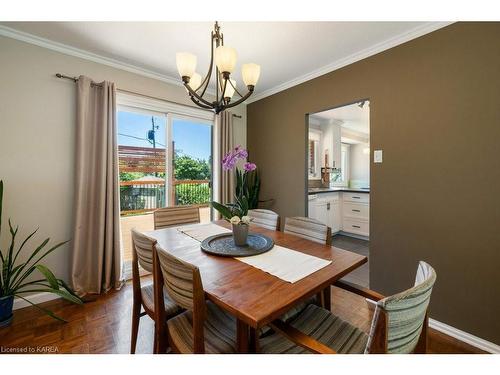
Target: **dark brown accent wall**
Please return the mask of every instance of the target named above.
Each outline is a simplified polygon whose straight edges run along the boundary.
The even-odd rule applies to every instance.
[[[438,277],[431,304],[431,317],[457,328],[500,345],[500,23],[457,23],[256,102],[248,106],[248,146],[252,160],[258,164],[262,174],[261,198],[275,198],[274,209],[282,216],[305,215],[305,164],[306,114],[328,109],[363,98],[370,98],[371,134],[371,150],[383,149],[384,163],[371,165],[370,258],[370,280],[371,288],[387,294],[396,292],[412,285],[418,260],[426,260],[436,269]]]

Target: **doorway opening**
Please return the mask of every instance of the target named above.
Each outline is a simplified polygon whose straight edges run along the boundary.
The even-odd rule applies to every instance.
[[[332,228],[333,246],[358,253],[369,257],[370,214],[370,103],[367,98],[350,104],[307,115],[306,177],[307,181],[306,198],[307,216],[318,220]],[[346,280],[369,288],[369,262],[346,276]]]

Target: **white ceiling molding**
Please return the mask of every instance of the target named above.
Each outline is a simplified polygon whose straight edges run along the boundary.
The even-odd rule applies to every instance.
[[[429,22],[410,30],[406,32],[353,54],[345,58],[339,59],[327,65],[261,92],[256,92],[244,103],[248,104],[287,89],[294,86],[338,69],[373,55],[446,26],[453,22]],[[0,24],[0,35],[18,40],[52,50],[65,54],[112,67],[178,86],[182,86],[181,82],[178,78],[163,74],[128,63],[100,55],[62,43],[57,42],[12,28]],[[214,94],[212,91],[208,94]]]
[[[449,25],[454,22],[430,22],[406,32],[353,54],[345,58],[333,62],[323,67],[274,87],[259,93],[255,94],[246,101],[247,104],[257,101],[297,85],[331,72],[371,56],[429,33]]]
[[[108,66],[126,71],[150,78],[162,81],[177,86],[182,86],[182,82],[178,79],[130,64],[122,62],[118,60],[102,56],[64,44],[40,37],[2,25],[0,25],[0,35],[42,47],[65,54]]]

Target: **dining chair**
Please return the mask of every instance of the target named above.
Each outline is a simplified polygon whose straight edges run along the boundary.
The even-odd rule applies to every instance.
[[[315,219],[304,217],[287,217],[285,220],[284,233],[294,234],[295,235],[322,244],[331,245],[332,241],[331,228]],[[326,305],[328,300],[325,296],[325,293],[329,293],[330,289],[328,288],[320,292],[315,296],[294,306],[283,315],[280,319],[286,321],[300,313],[306,308],[308,304],[317,304],[323,307],[328,307]],[[263,330],[264,334],[267,332],[267,328]]]
[[[155,323],[154,347],[153,350],[156,353],[166,350],[166,346],[162,343],[166,343],[165,337],[166,331],[166,319],[174,316],[183,311],[162,289],[158,294],[154,286],[158,275],[154,271],[154,253],[157,242],[132,228],[132,272],[133,302],[132,315],[131,354],[135,354],[140,317],[147,314]],[[153,273],[153,284],[141,285],[139,266],[145,270]],[[145,310],[141,314],[141,306]]]
[[[280,218],[278,214],[270,210],[264,209],[253,209],[248,211],[248,216],[252,218],[252,223],[258,226],[266,229],[280,231]]]
[[[275,330],[274,334],[260,339],[260,351],[264,353],[302,353],[307,352],[331,354],[340,353],[392,353],[396,354],[419,353],[425,353],[427,348],[428,314],[428,307],[433,286],[436,279],[436,273],[430,265],[421,260],[418,267],[415,283],[413,287],[400,293],[387,297],[366,289],[357,287],[345,282],[339,282],[335,285],[377,302],[369,334],[343,320],[329,311],[315,305],[308,305],[304,311],[287,323],[280,320],[271,323],[271,327]]]
[[[322,243],[327,245],[331,245],[332,241],[332,237],[331,228],[326,225],[315,219],[304,217],[287,217],[285,220],[284,233],[292,234],[318,243]]]
[[[154,211],[154,229],[160,229],[185,224],[200,223],[200,216],[199,207],[191,205],[189,206],[178,206],[162,208],[158,209]]]
[[[220,309],[214,304],[205,300],[205,295],[199,269],[195,266],[180,259],[169,253],[160,247],[156,245],[156,267],[166,289],[174,301],[186,311],[168,320],[167,324],[168,330],[168,340],[173,351],[179,353],[236,353],[236,319],[228,313]]]

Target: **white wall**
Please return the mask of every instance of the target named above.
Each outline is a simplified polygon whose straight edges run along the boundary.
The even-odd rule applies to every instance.
[[[369,186],[370,176],[370,152],[366,153],[364,149],[369,148],[369,144],[365,143],[361,143],[357,144],[351,144],[350,149],[350,178],[351,184],[354,183],[358,187],[365,187]]]
[[[69,75],[86,75],[97,81],[107,80],[115,82],[118,88],[134,91],[184,104],[190,104],[185,89],[156,80],[4,37],[0,37],[0,177],[4,182],[4,205],[1,248],[4,249],[8,239],[7,218],[12,218],[13,222],[20,225],[20,239],[40,225],[40,229],[33,241],[33,245],[48,237],[58,241],[70,239],[73,213],[75,118],[75,84],[69,81],[55,78],[54,74],[59,72]],[[59,252],[51,254],[45,263],[60,277],[69,279],[69,246],[65,245]],[[246,105],[234,107],[233,112],[243,117],[234,121],[235,143],[246,146]]]

